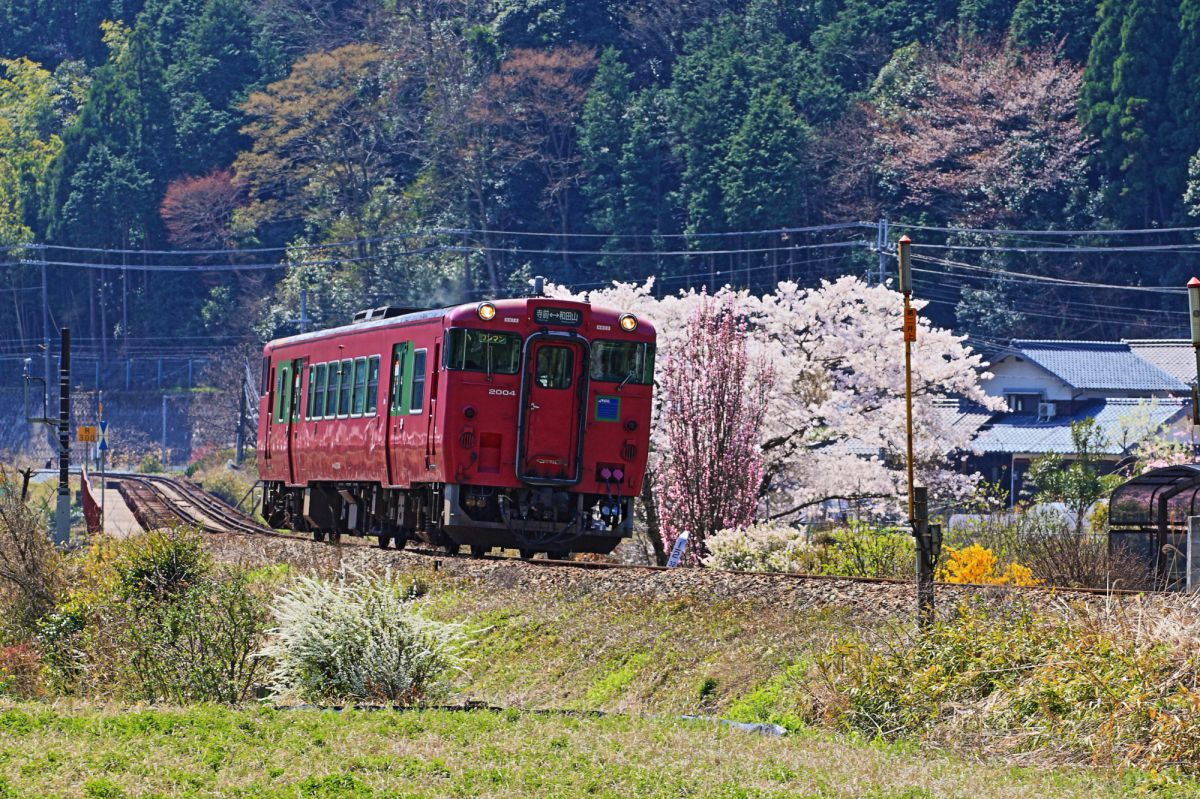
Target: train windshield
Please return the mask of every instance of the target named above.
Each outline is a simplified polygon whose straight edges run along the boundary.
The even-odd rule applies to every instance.
[[[449,330],[446,352],[446,367],[453,370],[476,371],[491,374],[515,374],[519,371],[522,345],[521,337],[515,334],[459,328]]]
[[[642,384],[647,385],[652,384],[655,345],[644,342],[623,342],[599,340],[592,343],[590,376],[592,380]]]

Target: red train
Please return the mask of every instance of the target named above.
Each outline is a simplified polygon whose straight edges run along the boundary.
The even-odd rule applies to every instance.
[[[417,539],[457,552],[463,545],[479,556],[493,547],[515,548],[526,558],[543,551],[556,558],[572,551],[607,553],[632,532],[633,498],[641,491],[649,444],[655,340],[654,325],[631,314],[573,301],[532,297],[413,312],[388,307],[358,313],[352,325],[272,341],[264,348],[257,461],[265,487],[262,513],[272,526],[310,532],[318,541],[344,534],[376,536],[381,547]]]

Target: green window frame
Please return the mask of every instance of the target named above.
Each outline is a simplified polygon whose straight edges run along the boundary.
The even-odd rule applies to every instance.
[[[314,408],[313,418],[318,419],[325,417],[327,364],[322,363],[315,366],[315,384],[313,408]]]
[[[338,405],[338,414],[339,418],[344,418],[350,415],[351,407],[353,380],[353,359],[346,359],[340,362],[340,393]]]
[[[327,364],[327,390],[324,411],[324,417],[328,419],[336,418],[337,414],[337,408],[340,385],[338,366],[338,362],[332,362]]]
[[[312,419],[314,415],[314,402],[316,369],[315,365],[310,365],[308,371],[308,381],[306,395],[306,408],[305,419]]]
[[[427,367],[427,349],[414,350],[411,366],[411,391],[408,410],[410,414],[420,413],[423,409],[425,390],[427,379],[426,373]]]
[[[367,358],[361,357],[354,360],[354,379],[352,395],[352,415],[359,416],[364,414],[366,402],[367,370]]]
[[[376,355],[369,358],[368,362],[366,396],[366,406],[365,411],[367,415],[373,416],[377,413],[380,375],[380,356]]]
[[[290,400],[291,406],[291,418],[294,423],[300,421],[301,415],[302,389],[304,369],[304,359],[297,359],[294,361],[293,376],[293,382]]]
[[[407,383],[407,377],[410,372],[408,361],[411,351],[409,342],[394,344],[392,354],[391,377],[389,400],[390,412],[394,415],[403,413],[406,406],[405,390]]]
[[[277,371],[275,421],[282,424],[287,418],[290,406],[289,402],[291,389],[290,366],[282,363]]]

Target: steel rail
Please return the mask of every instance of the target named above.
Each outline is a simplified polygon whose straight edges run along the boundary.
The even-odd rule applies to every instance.
[[[282,533],[259,523],[198,487],[177,479],[159,475],[121,473],[109,474],[109,480],[136,482],[151,489],[168,509],[186,523],[194,524],[211,533],[233,533],[268,536],[296,543],[319,544],[308,537]],[[483,561],[515,561],[542,568],[565,568],[589,571],[611,570],[640,571],[646,573],[676,571],[665,566],[589,561],[543,559],[520,559],[509,556],[456,554],[425,548],[406,548],[393,553],[403,552],[433,558],[435,570],[440,560]],[[707,568],[702,574],[730,576],[736,578],[768,578],[792,581],[841,582],[916,587],[913,579],[831,575],[785,572],[748,572]],[[1048,585],[1024,586],[938,582],[937,586],[978,591],[1024,592],[1091,595],[1096,596],[1133,596],[1166,592],[1112,588],[1067,587]],[[218,522],[219,526],[206,522],[203,517]]]

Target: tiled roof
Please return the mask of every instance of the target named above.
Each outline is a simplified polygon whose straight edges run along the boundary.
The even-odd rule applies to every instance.
[[[1186,384],[1196,381],[1197,367],[1195,353],[1190,341],[1182,339],[1145,339],[1143,340],[1126,340],[1133,353]]]
[[[1189,391],[1184,382],[1135,354],[1126,342],[1022,340],[1012,340],[1011,345],[1015,353],[1052,373],[1064,382],[1076,389],[1128,391],[1166,391],[1184,394]]]
[[[1186,406],[1182,400],[1174,399],[1147,400],[1132,398],[1111,398],[1092,401],[1083,405],[1074,414],[1057,416],[1047,421],[1039,421],[1035,415],[1013,414],[997,414],[991,423],[982,429],[973,444],[973,448],[984,453],[1022,453],[1031,454],[1060,453],[1067,454],[1076,451],[1071,438],[1071,423],[1091,417],[1095,418],[1110,440],[1105,452],[1112,455],[1122,455],[1125,451],[1117,440],[1121,438],[1121,420],[1143,404],[1148,408],[1150,426],[1155,428],[1172,420],[1184,411]]]

